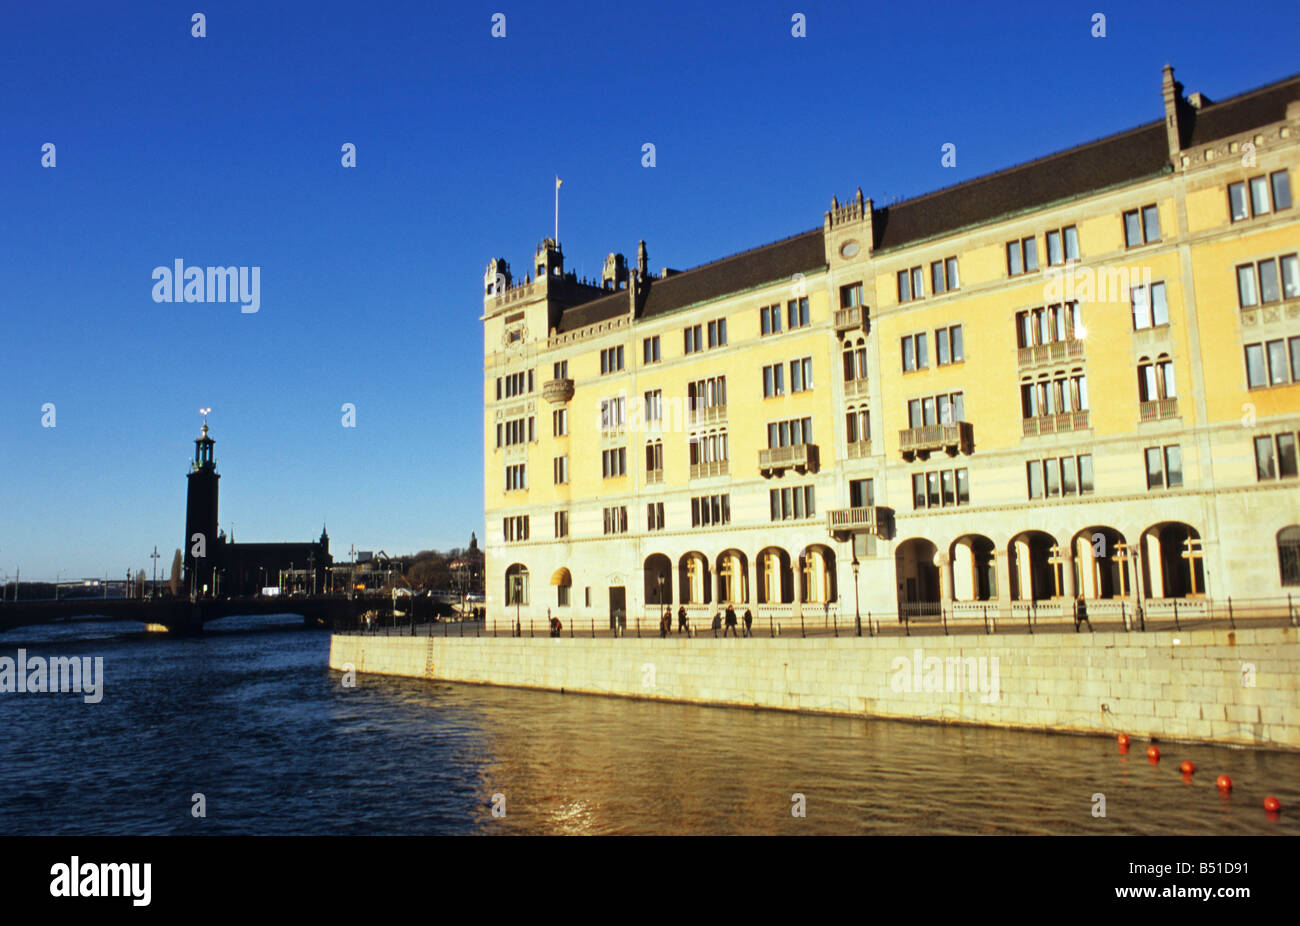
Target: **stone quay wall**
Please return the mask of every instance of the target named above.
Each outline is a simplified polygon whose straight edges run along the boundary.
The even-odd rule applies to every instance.
[[[1136,737],[1300,750],[1300,628],[1204,629],[1176,632],[808,638],[699,639],[482,638],[335,635],[331,640],[330,668],[343,671],[692,703],[1093,734],[1127,733]]]

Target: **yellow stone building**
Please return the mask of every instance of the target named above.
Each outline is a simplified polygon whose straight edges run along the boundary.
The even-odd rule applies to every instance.
[[[1162,120],[910,200],[879,206],[861,196],[833,204],[817,229],[686,271],[651,272],[644,241],[634,264],[610,254],[599,282],[577,280],[554,239],[544,240],[522,282],[497,258],[484,276],[486,598],[490,617],[608,626],[621,613],[643,623],[684,604],[696,625],[728,602],[753,611],[759,624],[937,615],[977,619],[986,610],[1067,614],[1081,596],[1091,615],[1187,609],[1300,594],[1300,263],[1300,224],[1293,198],[1300,155],[1300,75],[1217,103],[1198,93],[1186,96],[1165,67]]]

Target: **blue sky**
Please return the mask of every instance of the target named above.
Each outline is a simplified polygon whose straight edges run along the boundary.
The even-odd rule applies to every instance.
[[[185,477],[202,406],[208,406],[222,480],[222,524],[242,540],[311,540],[327,519],[336,555],[351,545],[393,553],[459,545],[483,530],[481,284],[488,258],[503,255],[521,275],[537,242],[552,229],[553,175],[562,176],[560,232],[569,268],[595,276],[606,253],[647,241],[651,266],[686,268],[819,225],[832,195],[912,196],[1161,117],[1160,66],[1171,62],[1187,89],[1220,99],[1295,72],[1300,6],[1264,2],[1225,20],[1222,4],[1042,4],[682,3],[600,4],[263,3],[194,2],[8,4],[0,39],[0,575],[105,575],[144,567],[155,544],[168,564],[183,535]],[[152,269],[181,258],[187,264],[261,267],[261,310],[244,315],[237,304],[154,303]],[[207,37],[191,37],[191,12],[205,12]],[[957,167],[939,166],[944,142],[957,145]],[[791,37],[792,13],[806,14],[807,38]],[[1106,14],[1106,38],[1090,36],[1092,13]],[[357,428],[341,427],[343,403],[357,406]],[[57,167],[40,166],[43,143],[56,144]],[[356,144],[357,167],[340,166],[343,143]],[[494,12],[506,14],[506,38],[490,36]],[[656,167],[641,167],[642,143],[656,145]],[[43,404],[55,403],[56,427],[41,427]]]

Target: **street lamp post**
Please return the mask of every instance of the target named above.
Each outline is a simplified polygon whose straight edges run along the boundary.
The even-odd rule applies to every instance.
[[[861,633],[860,603],[859,594],[859,574],[860,564],[856,552],[856,543],[853,550],[853,558],[851,564],[854,577],[855,595],[855,619],[856,635],[860,637]]]

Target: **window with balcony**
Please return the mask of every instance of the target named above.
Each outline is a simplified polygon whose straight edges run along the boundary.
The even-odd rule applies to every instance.
[[[801,297],[787,302],[787,326],[790,330],[811,325],[810,310],[808,297]]]
[[[693,433],[689,436],[688,447],[692,478],[706,477],[725,474],[728,470],[729,454],[728,434],[726,428]]]
[[[1024,273],[1036,271],[1038,267],[1036,240],[1033,236],[1006,242],[1007,269],[1010,276],[1015,276]]]
[[[688,408],[691,421],[712,420],[726,410],[727,400],[725,376],[717,376],[690,382],[688,386]]]
[[[928,344],[927,333],[923,332],[901,337],[902,368],[904,372],[924,369],[929,366]]]
[[[1237,265],[1236,270],[1240,308],[1245,308],[1300,297],[1300,259],[1295,253],[1252,263]]]
[[[781,304],[760,307],[760,331],[763,336],[782,332],[782,319]]]
[[[768,431],[768,449],[813,443],[811,417],[799,418],[769,423],[767,427]]]
[[[940,328],[935,331],[936,354],[937,364],[941,366],[964,361],[964,350],[962,325],[954,325],[944,328]]]
[[[1181,457],[1181,449],[1178,444],[1169,446],[1146,448],[1145,457],[1148,489],[1176,488],[1183,485],[1183,473]]]
[[[663,445],[661,440],[648,441],[645,446],[647,481],[652,482],[662,481],[663,463]]]
[[[1289,208],[1291,204],[1291,195],[1288,171],[1283,170],[1267,175],[1261,175],[1245,181],[1229,184],[1228,189],[1229,206],[1231,221],[1235,222]]]
[[[1137,209],[1130,210],[1123,213],[1123,218],[1126,247],[1131,248],[1160,240],[1160,234],[1158,208],[1154,203]]]
[[[849,480],[849,502],[851,508],[875,507],[874,492],[874,480],[870,478]]]
[[[1086,375],[1080,367],[1070,370],[1060,369],[1021,378],[1022,417],[1024,421],[1024,435],[1029,436],[1088,428],[1090,424],[1088,391]]]
[[[1082,337],[1083,328],[1080,307],[1077,301],[1019,311],[1016,316],[1017,344],[1022,350],[1038,346],[1073,341]]]
[[[568,375],[567,360],[565,361],[561,361],[553,363],[553,378],[559,380],[567,379]]]
[[[917,428],[938,425],[949,425],[966,420],[964,412],[964,393],[954,392],[908,400],[908,412],[909,428]]]
[[[647,365],[660,362],[661,358],[660,349],[660,336],[657,335],[643,339],[643,364]]]
[[[865,338],[859,337],[853,340],[844,342],[842,356],[843,361],[844,381],[848,383],[867,379],[867,352]]]
[[[1288,432],[1280,434],[1259,436],[1254,439],[1257,478],[1261,481],[1282,478],[1293,478],[1297,476],[1297,450],[1295,433]]]
[[[852,445],[871,441],[870,410],[864,406],[849,408],[846,415],[846,437],[848,444]]]
[[[1137,368],[1139,401],[1145,403],[1176,397],[1173,364],[1168,354],[1161,354],[1154,361],[1147,356],[1140,357]]]
[[[791,520],[815,517],[814,494],[814,486],[787,487],[769,490],[771,521]]]

